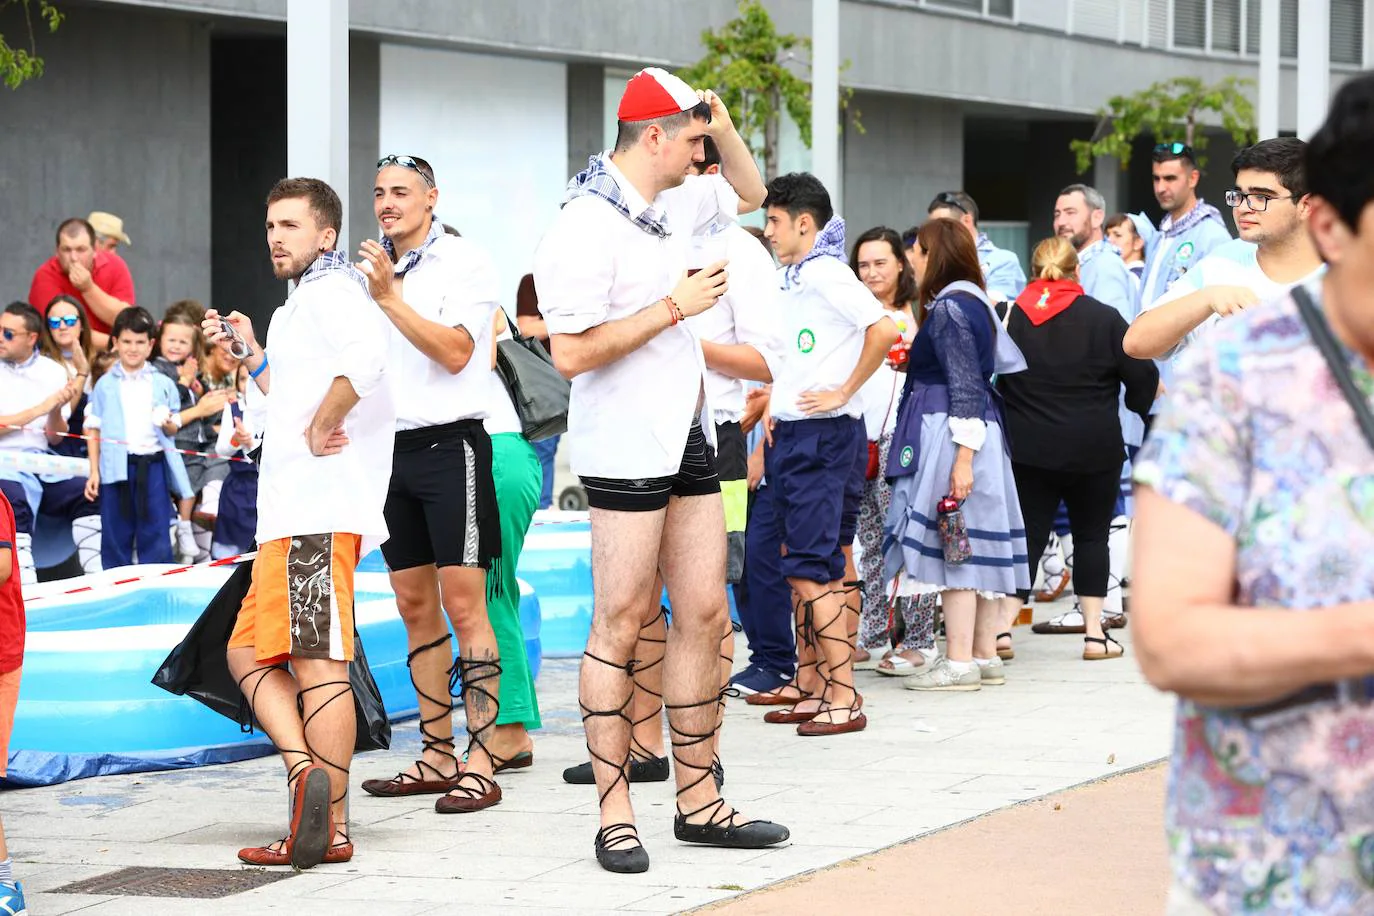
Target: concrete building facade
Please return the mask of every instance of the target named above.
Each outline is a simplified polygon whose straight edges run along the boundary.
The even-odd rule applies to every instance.
[[[56,35],[39,37],[48,72],[40,79],[0,96],[0,243],[0,289],[7,300],[25,295],[32,271],[52,250],[52,231],[61,218],[99,209],[121,214],[135,243],[126,253],[143,303],[157,313],[174,299],[190,297],[264,316],[282,299],[283,288],[271,278],[262,231],[263,196],[287,166],[286,0],[63,0],[65,21]],[[1018,248],[1047,233],[1057,188],[1078,179],[1068,142],[1092,134],[1096,110],[1109,98],[1177,75],[1257,77],[1260,0],[842,0],[838,51],[862,128],[839,124],[843,212],[853,232],[882,223],[901,230],[923,218],[925,205],[939,189],[965,188],[976,197],[994,233]],[[349,250],[376,231],[370,208],[373,167],[380,152],[408,152],[431,159],[440,175],[440,216],[493,251],[512,307],[516,286],[560,200],[567,178],[610,140],[619,86],[642,65],[681,66],[700,58],[700,32],[735,15],[735,0],[509,0],[402,0],[385,4],[354,0],[349,6]],[[1331,86],[1374,61],[1374,0],[1301,0],[1329,3]],[[1117,207],[1152,211],[1145,140],[1129,171],[1102,162],[1088,175]],[[1296,130],[1298,0],[1281,0],[1280,129]],[[780,30],[809,34],[811,0],[765,0]],[[1229,141],[1213,139],[1205,195],[1216,201],[1228,181]],[[784,170],[808,167],[810,155],[789,126],[780,161]]]

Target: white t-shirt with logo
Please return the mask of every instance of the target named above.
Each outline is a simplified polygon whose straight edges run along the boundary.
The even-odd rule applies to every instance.
[[[824,255],[803,263],[795,284],[782,292],[783,329],[782,358],[775,369],[770,408],[773,419],[787,421],[843,416],[860,417],[863,413],[862,398],[857,394],[838,410],[819,414],[806,414],[797,406],[797,398],[807,391],[839,389],[850,377],[859,361],[867,329],[887,316],[887,311],[844,261]]]
[[[1280,298],[1294,286],[1308,282],[1323,275],[1325,271],[1325,264],[1307,276],[1290,283],[1277,282],[1264,273],[1257,261],[1258,245],[1236,238],[1219,246],[1176,281],[1152,303],[1146,305],[1142,311],[1154,309],[1209,287],[1222,286],[1238,286],[1252,290],[1261,302]],[[1213,313],[1165,354],[1164,358],[1171,358],[1196,341],[1220,316]]]

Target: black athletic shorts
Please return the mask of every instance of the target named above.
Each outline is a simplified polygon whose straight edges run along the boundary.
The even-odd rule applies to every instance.
[[[717,446],[715,453],[715,461],[719,479],[724,481],[745,480],[748,475],[748,454],[747,439],[738,422],[716,423]]]
[[[581,480],[592,508],[615,511],[644,512],[665,509],[671,496],[696,496],[720,493],[720,484],[715,462],[699,424],[693,423],[689,433],[678,472],[671,476],[633,480],[582,476]]]
[[[387,566],[394,571],[427,565],[490,568],[492,559],[500,556],[500,524],[493,482],[491,441],[480,420],[463,420],[452,423],[401,431],[396,433],[392,473],[384,511],[390,538],[380,547]]]

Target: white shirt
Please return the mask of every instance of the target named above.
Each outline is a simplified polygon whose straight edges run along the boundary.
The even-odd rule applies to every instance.
[[[138,370],[131,373],[126,370],[115,374],[121,379],[118,387],[120,404],[124,419],[126,447],[129,455],[150,455],[162,451],[154,429],[162,415],[154,416],[154,395],[151,373],[157,371],[146,363]],[[92,416],[90,425],[94,428],[100,428],[100,418]]]
[[[782,292],[784,330],[781,372],[775,371],[770,407],[773,419],[787,421],[841,416],[860,417],[864,409],[857,394],[838,410],[819,414],[805,414],[797,405],[798,396],[808,391],[838,389],[849,379],[859,361],[867,329],[888,315],[885,308],[845,263],[831,256],[821,256],[802,264],[796,284]]]
[[[509,393],[500,375],[494,368],[488,374],[490,384],[489,409],[483,426],[490,436],[505,433],[523,433],[523,428]],[[509,340],[514,338],[508,325],[495,339],[497,343],[503,340]]]
[[[881,435],[893,433],[905,376],[892,368],[884,361],[861,388],[856,399],[860,405],[865,423],[867,438],[871,441],[878,441]],[[914,338],[917,329],[911,318],[904,312],[888,310],[886,314],[898,325],[903,341],[909,344]]]
[[[445,424],[464,419],[478,419],[486,417],[489,393],[487,361],[480,356],[490,350],[492,320],[499,301],[497,271],[488,253],[472,240],[446,235],[435,240],[400,283],[400,296],[420,317],[451,327],[464,327],[474,342],[473,358],[455,375],[423,353],[398,331],[392,334],[391,370],[393,374],[392,392],[396,403],[397,429],[402,430]]]
[[[388,532],[382,514],[390,479],[396,416],[387,371],[391,325],[359,284],[344,272],[329,272],[302,282],[272,315],[266,352],[270,365],[270,393],[266,400],[265,434],[259,480],[257,540],[261,543],[294,535],[332,532],[351,533],[364,537],[364,553]],[[310,453],[305,434],[335,377],[346,377],[361,399],[345,416],[344,429],[350,440],[340,454],[318,457]]]
[[[539,307],[551,335],[576,334],[649,308],[667,309],[659,300],[671,292],[687,268],[692,236],[737,216],[738,196],[719,176],[689,176],[681,186],[658,194],[652,206],[671,231],[664,239],[639,228],[607,201],[591,196],[572,199],[561,210],[536,251],[534,276],[540,295]],[[707,442],[715,444],[709,395],[704,410],[698,409],[705,369],[700,345],[686,321],[666,329],[620,359],[581,374],[572,380],[566,445],[574,474],[629,479],[670,476],[679,470],[691,424],[701,416]],[[620,187],[632,215],[642,214],[650,206],[606,156],[606,167]]]
[[[743,227],[734,222],[714,228],[707,242],[714,245],[707,260],[728,259],[727,269],[729,290],[711,309],[687,319],[689,327],[700,340],[727,345],[746,344],[757,350],[768,365],[771,372],[781,358],[782,343],[780,333],[781,315],[775,263],[761,243]],[[713,409],[713,423],[738,422],[743,414],[746,398],[745,381],[708,368],[705,379],[705,388]]]
[[[56,393],[67,384],[69,379],[65,368],[35,349],[29,359],[17,365],[0,359],[0,415],[11,415],[36,406]],[[47,412],[30,421],[22,430],[0,430],[0,449],[27,450],[47,450],[49,446],[46,433]]]
[[[1307,276],[1290,283],[1277,282],[1264,273],[1257,260],[1258,245],[1236,238],[1217,247],[1174,283],[1152,303],[1145,305],[1145,312],[1209,287],[1225,285],[1243,287],[1251,290],[1262,303],[1285,295],[1293,286],[1306,283],[1323,275],[1325,271],[1325,264]],[[1171,358],[1193,343],[1221,317],[1214,312],[1165,354],[1164,358]]]

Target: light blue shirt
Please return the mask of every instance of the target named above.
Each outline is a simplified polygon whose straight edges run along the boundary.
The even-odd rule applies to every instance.
[[[1136,283],[1130,271],[1125,265],[1117,248],[1104,238],[1096,241],[1079,252],[1079,282],[1087,295],[1116,309],[1128,323],[1132,322],[1138,313]]]
[[[128,478],[128,447],[120,443],[128,440],[128,430],[133,423],[152,424],[151,417],[126,417],[120,392],[120,385],[126,374],[121,363],[116,362],[94,387],[86,412],[87,418],[98,418],[98,428],[101,439],[99,470],[102,484],[126,482]],[[185,499],[194,496],[182,459],[173,441],[160,427],[155,427],[155,435],[166,459],[168,475],[177,493]],[[180,410],[180,397],[174,381],[145,365],[144,369],[152,383],[154,407],[163,405],[173,412]]]
[[[980,233],[976,242],[977,252],[988,292],[1007,301],[1013,300],[1027,285],[1026,277],[1016,253],[996,247],[985,234]]]
[[[1218,210],[1200,199],[1196,204],[1206,215],[1184,230],[1171,235],[1171,220],[1167,216],[1161,225],[1159,233],[1147,242],[1146,259],[1147,264],[1141,295],[1142,306],[1148,306],[1166,292],[1171,285],[1218,246],[1230,241],[1232,237]]]

